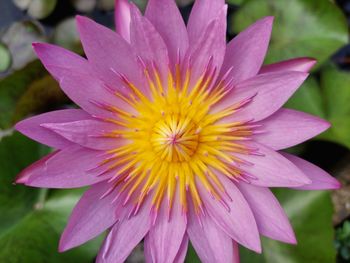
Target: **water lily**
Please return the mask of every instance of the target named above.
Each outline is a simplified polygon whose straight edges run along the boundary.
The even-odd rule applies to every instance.
[[[23,171],[16,181],[32,187],[57,188],[72,188],[90,186],[74,209],[60,241],[59,251],[64,251],[77,246],[109,230],[96,262],[123,262],[135,246],[144,239],[146,262],[183,262],[190,241],[203,262],[239,262],[237,243],[257,252],[261,252],[260,235],[288,243],[297,243],[287,216],[268,187],[286,187],[303,190],[334,189],[339,187],[339,183],[324,171],[312,164],[297,157],[280,151],[314,137],[328,128],[329,123],[317,117],[281,107],[303,82],[315,61],[309,58],[298,58],[262,67],[274,21],[272,17],[262,18],[226,44],[226,6],[224,0],[196,0],[186,27],[174,0],[150,0],[144,15],[132,4],[125,0],[117,0],[116,5],[116,33],[85,17],[77,17],[78,29],[87,59],[54,45],[39,43],[34,44],[35,51],[46,68],[58,81],[62,89],[80,108],[60,110],[39,115],[18,123],[15,128],[26,136],[57,149]]]

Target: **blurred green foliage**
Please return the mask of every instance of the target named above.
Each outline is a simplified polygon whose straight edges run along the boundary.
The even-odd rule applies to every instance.
[[[345,221],[342,226],[343,227],[339,227],[336,232],[336,237],[335,246],[340,253],[340,255],[339,255],[342,262],[349,262],[350,260],[350,221]]]
[[[348,43],[348,29],[347,22],[340,9],[328,0],[246,0],[233,18],[232,25],[234,32],[242,30],[260,18],[267,16],[274,16],[275,20],[269,50],[265,62],[270,63],[275,62],[294,57],[312,57],[318,59],[318,66],[323,63],[336,51],[341,47]]]

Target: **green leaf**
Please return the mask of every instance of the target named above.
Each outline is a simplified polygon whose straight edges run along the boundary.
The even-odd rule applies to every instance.
[[[345,17],[339,8],[329,0],[263,0],[248,0],[235,15],[232,23],[236,33],[239,32],[257,20],[265,16],[275,16],[273,32],[270,47],[266,59],[266,63],[276,62],[285,59],[304,56],[316,58],[320,65],[337,50],[348,42],[348,29]]]
[[[312,262],[323,263],[328,263],[335,262],[336,256],[333,241],[334,231],[332,225],[332,205],[329,192],[319,191],[296,191],[284,189],[279,189],[275,191],[277,196],[289,217],[294,228],[298,242],[296,246],[281,243],[267,238],[263,238],[263,253],[259,255],[245,249],[241,248],[241,263],[308,263]]]
[[[1,114],[0,123],[0,129],[5,129],[11,127],[13,123],[13,116],[14,110],[16,106],[17,101],[23,94],[27,90],[28,86],[33,80],[38,79],[48,74],[47,73],[39,61],[35,61],[27,65],[25,68],[14,73],[4,79],[0,80],[0,110]]]
[[[247,1],[248,0],[226,0],[225,2],[228,4],[236,5],[240,5]]]
[[[325,102],[326,108],[327,120],[331,122],[332,126],[326,134],[324,135],[326,139],[336,142],[340,143],[350,148],[350,103],[350,73],[345,71],[341,71],[334,66],[327,66],[321,73],[321,85],[324,95]]]
[[[343,71],[332,65],[327,65],[321,69],[319,82],[315,77],[310,77],[305,83],[293,96],[286,104],[285,107],[292,108],[318,116],[327,120],[332,124],[331,128],[317,138],[338,143],[350,148],[350,102],[350,73],[347,71]]]
[[[3,138],[0,143],[0,221],[0,235],[7,229],[11,227],[27,213],[31,210],[34,204],[39,191],[20,185],[14,185],[13,183],[16,176],[22,169],[39,158],[39,145],[32,141],[17,133],[13,135]]]
[[[83,189],[79,190],[67,190],[55,191],[44,189],[39,190],[17,185],[13,185],[14,178],[19,171],[30,163],[39,158],[42,146],[27,139],[16,132],[14,135],[6,137],[0,142],[0,169],[1,173],[0,182],[0,262],[17,263],[55,262],[80,263],[91,262],[96,255],[100,243],[100,239],[94,240],[85,245],[65,253],[58,253],[58,242],[60,235],[64,228],[71,210],[78,200],[82,193]]]
[[[286,108],[290,108],[316,115],[320,117],[325,118],[325,112],[323,100],[319,85],[314,76],[310,76],[305,82],[289,100],[285,105]]]

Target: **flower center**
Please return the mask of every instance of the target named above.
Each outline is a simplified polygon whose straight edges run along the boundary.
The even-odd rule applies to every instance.
[[[218,201],[225,193],[225,189],[218,175],[219,173],[233,180],[247,180],[245,173],[240,169],[240,165],[247,163],[240,157],[246,154],[250,154],[256,150],[247,148],[244,143],[252,134],[253,127],[249,122],[227,121],[225,120],[252,99],[246,98],[236,104],[228,106],[218,111],[212,112],[210,108],[224,97],[230,87],[230,81],[224,78],[214,84],[215,71],[209,67],[197,80],[192,80],[190,68],[182,75],[178,64],[174,73],[169,70],[167,82],[163,79],[155,68],[145,69],[145,75],[148,81],[148,94],[143,94],[130,82],[122,75],[122,79],[131,94],[123,94],[113,90],[114,94],[132,107],[134,115],[114,106],[104,108],[116,114],[116,118],[105,119],[118,125],[121,129],[117,129],[111,134],[104,134],[108,137],[114,137],[121,141],[122,146],[108,152],[109,158],[100,165],[107,166],[107,171],[115,171],[115,175],[109,180],[116,187],[120,187],[119,191],[126,194],[125,203],[130,201],[135,204],[136,210],[140,207],[148,195],[152,196],[152,204],[154,211],[158,211],[164,199],[168,202],[169,212],[173,204],[176,191],[184,213],[187,211],[189,197],[197,213],[201,212],[203,203],[198,189],[198,182]]]
[[[199,142],[199,133],[200,131],[197,125],[190,119],[180,115],[175,114],[165,116],[154,125],[152,133],[150,140],[155,154],[159,155],[162,160],[170,162],[180,162],[189,161],[196,152]]]

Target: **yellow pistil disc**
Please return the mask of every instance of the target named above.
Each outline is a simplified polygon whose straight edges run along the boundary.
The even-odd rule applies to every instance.
[[[216,174],[216,170],[232,179],[239,178],[241,171],[232,164],[241,162],[234,156],[234,152],[247,153],[247,149],[239,143],[250,135],[251,131],[241,123],[223,123],[218,121],[235,112],[239,106],[233,106],[216,113],[210,113],[211,106],[221,99],[226,89],[221,82],[215,86],[212,82],[213,78],[207,71],[190,89],[189,84],[191,75],[188,69],[183,80],[179,74],[169,73],[167,81],[162,80],[156,69],[151,72],[144,70],[148,80],[149,92],[148,96],[141,93],[129,82],[125,81],[132,92],[129,98],[122,98],[136,109],[137,115],[129,115],[117,108],[113,110],[118,117],[118,124],[124,128],[115,131],[114,135],[126,142],[124,146],[108,152],[114,156],[108,160],[111,169],[119,167],[118,171],[115,175],[116,184],[123,184],[122,191],[128,192],[128,197],[133,196],[133,202],[139,206],[144,200],[145,196],[152,191],[152,199],[153,207],[157,212],[165,196],[171,209],[176,190],[184,212],[188,209],[188,200],[191,199],[197,212],[202,209],[202,201],[198,189],[198,181],[216,198],[220,200],[220,193],[224,192],[224,188]]]

